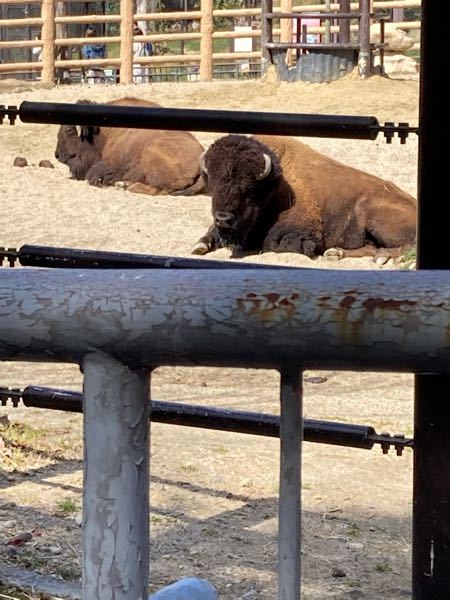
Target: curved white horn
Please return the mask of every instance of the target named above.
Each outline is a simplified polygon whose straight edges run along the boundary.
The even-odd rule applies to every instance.
[[[259,180],[266,178],[270,173],[272,165],[271,164],[271,158],[265,153],[263,153],[264,161],[264,168],[263,172],[259,175],[257,177],[258,181]]]
[[[200,156],[199,160],[200,162],[200,167],[203,172],[207,174],[207,170],[205,162],[205,156],[207,151],[205,150]]]

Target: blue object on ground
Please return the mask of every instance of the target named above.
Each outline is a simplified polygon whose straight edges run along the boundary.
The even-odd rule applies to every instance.
[[[218,596],[214,587],[206,580],[193,577],[187,577],[189,578],[184,578],[157,592],[149,597],[149,600],[217,600]]]

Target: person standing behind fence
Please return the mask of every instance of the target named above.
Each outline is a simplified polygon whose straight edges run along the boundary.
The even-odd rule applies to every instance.
[[[84,59],[92,59],[105,58],[105,44],[96,43],[91,43],[82,47],[82,55]],[[105,72],[101,67],[93,66],[86,71],[86,81],[88,84],[95,83],[103,83],[105,80]],[[85,37],[90,38],[95,38],[97,35],[93,25],[88,25],[85,33]]]
[[[137,60],[139,57],[150,56],[153,54],[153,48],[151,42],[133,42],[133,62]],[[149,69],[137,63],[134,63],[133,70],[133,79],[134,83],[149,83]],[[134,36],[143,35],[143,32],[135,21],[133,32]]]

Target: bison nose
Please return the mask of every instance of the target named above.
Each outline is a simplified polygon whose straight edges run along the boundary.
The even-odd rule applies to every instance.
[[[55,157],[55,159],[59,159],[59,154],[56,150],[54,155]]]
[[[234,217],[233,213],[226,211],[219,211],[215,213],[214,219],[216,227],[223,228],[231,228],[234,221]]]

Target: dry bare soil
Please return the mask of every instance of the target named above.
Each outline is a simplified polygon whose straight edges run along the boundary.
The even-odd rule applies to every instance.
[[[154,424],[151,439],[151,591],[186,575],[206,576],[217,588],[222,600],[248,599],[271,600],[276,597],[278,442],[272,439]],[[305,443],[303,462],[303,599],[394,599],[409,596],[411,547],[411,453],[383,455],[379,449],[368,451]],[[18,247],[25,243],[185,256],[210,223],[209,197],[148,197],[114,189],[97,189],[69,178],[68,169],[53,159],[57,126],[20,123],[0,126],[2,149],[0,160],[1,246]],[[79,552],[81,531],[74,518],[81,506],[82,470],[82,432],[80,415],[5,406],[0,413],[9,417],[11,424],[3,426],[4,447],[0,449],[0,561],[76,581],[80,574]],[[17,105],[24,101],[73,101],[83,97],[99,101],[133,94],[169,106],[337,114],[373,115],[384,121],[418,122],[418,81],[392,81],[377,77],[361,82],[352,75],[330,84],[255,82],[171,83],[136,86],[69,86],[50,89],[7,81],[0,82],[0,104]],[[311,418],[372,425],[379,431],[412,434],[412,374],[309,371],[306,376],[322,376],[326,381],[305,383],[305,416]],[[152,379],[152,398],[273,413],[278,413],[278,373],[267,371],[203,368],[158,368]],[[415,196],[416,192],[417,140],[411,137],[404,146],[396,140],[388,146],[381,136],[375,142],[308,138],[305,142],[341,161],[389,179]],[[2,363],[0,386],[22,387],[33,384],[80,390],[81,378],[77,365]],[[242,260],[320,268],[377,269],[369,259],[346,259],[338,263],[307,259],[300,255],[270,253]],[[23,532],[31,532],[31,539],[15,549],[6,542]],[[24,155],[32,166],[13,168],[13,159]],[[198,137],[206,146],[218,136],[199,132]],[[53,160],[56,169],[38,168],[40,159]],[[229,253],[222,249],[211,257],[229,260]],[[7,596],[20,597],[17,592],[3,590]],[[392,263],[382,268],[400,268]]]

